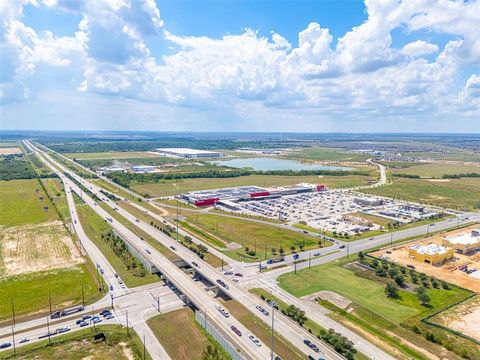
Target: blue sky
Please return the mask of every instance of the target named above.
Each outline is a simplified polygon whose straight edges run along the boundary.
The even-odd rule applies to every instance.
[[[317,132],[327,131],[384,132],[480,132],[480,2],[420,0],[412,1],[383,0],[351,1],[166,1],[144,0],[21,0],[13,2],[2,2],[0,6],[0,39],[1,43],[0,110],[2,129],[232,131],[294,131]]]

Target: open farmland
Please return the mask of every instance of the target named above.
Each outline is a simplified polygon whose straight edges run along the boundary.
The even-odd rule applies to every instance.
[[[21,148],[17,147],[0,147],[0,155],[8,155],[17,154],[21,154],[22,152]]]
[[[462,174],[475,172],[480,173],[480,164],[478,165],[444,164],[446,163],[430,163],[426,164],[422,163],[415,163],[410,166],[399,168],[390,168],[392,174],[402,174],[417,175],[423,178],[441,178],[445,174],[451,175],[456,174]]]
[[[291,185],[304,182],[318,184],[316,183],[324,184],[332,188],[342,188],[363,185],[367,184],[369,180],[373,180],[368,176],[360,176],[356,175],[344,176],[324,176],[320,177],[315,175],[305,176],[256,175],[243,176],[228,178],[197,178],[187,179],[165,180],[161,182],[137,185],[132,185],[131,188],[141,194],[147,194],[152,197],[165,196],[171,196],[190,191],[253,185],[258,186],[267,187]]]
[[[149,152],[140,152],[136,151],[126,152],[121,152],[111,151],[113,152],[106,151],[108,152],[103,152],[81,153],[83,152],[75,153],[69,153],[63,154],[72,159],[84,160],[99,159],[123,159],[142,158],[146,158],[163,157],[162,155]]]
[[[48,221],[56,220],[57,216],[52,205],[36,179],[28,179],[24,180],[0,181],[0,224],[4,226],[12,226],[26,224],[33,224]],[[44,206],[48,206],[48,211],[44,211]]]
[[[391,184],[371,189],[363,190],[362,191],[373,194],[383,196],[410,201],[457,209],[466,209],[471,210],[480,205],[480,178],[444,179],[433,180],[417,179],[398,178]]]
[[[29,180],[0,181],[0,308],[0,323],[11,315],[11,299],[14,299],[16,316],[28,316],[48,311],[48,295],[50,291],[53,306],[58,309],[82,302],[81,285],[83,281],[85,300],[90,301],[100,297],[92,264],[82,256],[77,246],[60,221],[53,205],[36,179]],[[48,211],[44,211],[44,206],[48,206]]]
[[[54,221],[31,225],[24,225],[0,229],[0,242],[1,246],[0,269],[0,278],[5,278],[16,275],[40,271],[73,268],[80,264],[84,263],[84,259],[79,250],[72,240],[60,221]]]

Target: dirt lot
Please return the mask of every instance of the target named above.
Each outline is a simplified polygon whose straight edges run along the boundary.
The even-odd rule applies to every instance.
[[[393,261],[405,266],[408,265],[413,265],[417,271],[422,272],[426,274],[465,288],[475,292],[480,293],[480,278],[469,275],[457,269],[463,265],[467,265],[470,269],[475,267],[480,270],[480,253],[468,256],[456,253],[453,259],[442,265],[431,265],[427,263],[422,263],[409,258],[408,253],[409,247],[415,244],[420,243],[426,244],[433,243],[441,244],[443,237],[458,235],[464,233],[471,232],[471,230],[480,227],[476,224],[465,228],[444,233],[440,233],[435,235],[418,241],[410,242],[401,246],[380,250],[371,254],[372,256],[379,257],[382,255],[386,255],[390,261]],[[391,250],[391,255],[386,252]]]
[[[20,154],[22,153],[21,149],[18,147],[10,147],[6,148],[0,148],[0,155],[5,155]]]
[[[432,319],[435,322],[467,335],[480,341],[480,297],[477,296],[457,306],[452,308],[436,317]]]
[[[84,260],[79,250],[67,233],[60,221],[55,221],[32,225],[25,225],[0,229],[0,244],[1,248],[0,265],[0,277],[7,277],[15,275],[55,269],[62,269],[71,268],[85,261]]]

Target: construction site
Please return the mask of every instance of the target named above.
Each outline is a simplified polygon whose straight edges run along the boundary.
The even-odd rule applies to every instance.
[[[480,293],[480,227],[478,223],[467,227],[447,232],[442,232],[432,236],[406,243],[396,247],[390,247],[379,250],[370,255],[405,266],[434,277],[468,289],[475,292]]]

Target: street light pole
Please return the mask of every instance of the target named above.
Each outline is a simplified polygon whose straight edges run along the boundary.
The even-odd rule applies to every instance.
[[[15,337],[15,329],[13,324],[12,326],[12,339],[13,349],[13,353],[14,357],[16,356],[16,352]]]
[[[49,317],[47,317],[47,328],[48,340],[50,346],[51,344],[51,339],[49,325]]]
[[[15,315],[14,300],[15,299],[11,298],[12,311],[13,325],[14,327],[15,325]]]
[[[272,316],[271,335],[271,360],[275,359],[274,358],[274,319],[275,305],[276,305],[275,301],[271,301],[272,311]]]

